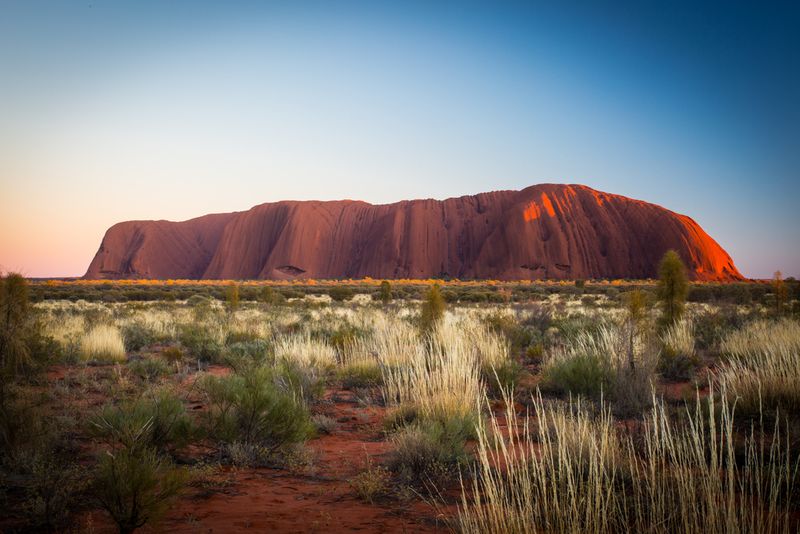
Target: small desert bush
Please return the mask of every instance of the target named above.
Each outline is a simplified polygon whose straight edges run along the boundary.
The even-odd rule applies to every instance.
[[[699,361],[695,351],[695,341],[693,324],[690,319],[683,318],[666,329],[661,337],[662,350],[659,359],[658,370],[665,378],[673,380],[688,380],[693,376]]]
[[[313,367],[307,367],[297,362],[282,360],[274,367],[276,380],[282,390],[292,392],[309,404],[318,400],[324,392],[325,386],[327,382],[327,374],[322,372],[319,368]]]
[[[369,457],[366,463],[365,469],[356,475],[348,481],[350,485],[361,499],[371,504],[378,498],[388,493],[391,476],[389,470],[385,467],[379,465],[375,465]]]
[[[224,443],[246,443],[264,446],[271,453],[285,446],[303,441],[312,435],[313,427],[309,413],[301,397],[296,392],[279,387],[280,376],[271,368],[263,367],[251,370],[242,375],[236,374],[223,377],[207,376],[203,378],[200,387],[207,397],[210,409],[206,415],[206,425],[211,436]]]
[[[226,363],[237,370],[242,370],[253,367],[258,367],[268,363],[271,359],[270,345],[265,341],[261,339],[256,339],[248,341],[239,341],[231,343],[227,347],[227,353],[225,359]]]
[[[189,352],[199,360],[205,362],[220,362],[224,351],[223,345],[216,333],[206,326],[200,323],[196,324],[184,325],[180,333],[180,342]]]
[[[576,335],[561,349],[552,351],[543,367],[542,389],[548,392],[581,396],[597,401],[606,398],[618,415],[631,416],[640,414],[651,404],[651,389],[657,361],[655,352],[645,336],[634,335],[632,345],[629,331],[623,326],[611,323]]]
[[[116,523],[121,533],[125,534],[130,533],[148,523],[154,523],[168,510],[172,499],[177,496],[187,481],[187,476],[184,470],[176,468],[167,460],[162,458],[152,449],[136,446],[108,451],[101,456],[94,483],[94,492],[98,501]]]
[[[14,460],[14,479],[19,480],[25,499],[18,510],[24,515],[29,527],[46,531],[63,531],[68,526],[71,514],[78,508],[89,483],[84,474],[84,469],[48,444],[43,447],[28,448]]]
[[[771,416],[777,409],[781,414],[795,416],[800,412],[800,343],[800,322],[788,319],[776,322],[760,321],[752,323],[741,330],[732,333],[721,345],[727,359],[719,366],[718,375],[727,388],[727,392],[737,401],[737,410],[743,415],[753,415],[763,413]]]
[[[243,442],[224,443],[223,448],[224,454],[228,459],[232,465],[239,467],[262,467],[270,465],[274,463],[273,451],[270,448],[260,444]]]
[[[435,421],[426,421],[422,420],[402,428],[391,437],[392,450],[388,467],[405,482],[423,486],[431,484],[437,486],[457,478],[461,468],[468,464],[469,456],[465,448],[465,441],[474,435],[474,421],[469,427],[459,420]]]
[[[333,300],[337,302],[341,302],[349,300],[353,297],[355,293],[353,289],[346,286],[340,286],[338,285],[331,288],[328,292],[328,294],[331,298]]]
[[[178,346],[171,346],[166,348],[161,352],[161,356],[168,362],[174,364],[179,364],[184,361],[185,356],[184,351]]]
[[[178,449],[188,444],[198,433],[192,421],[187,414],[183,402],[169,389],[160,389],[147,392],[141,398],[117,404],[106,404],[90,421],[90,426],[93,433],[113,445],[119,445],[130,448],[147,447],[162,452]]]
[[[523,325],[513,314],[495,312],[484,317],[483,321],[492,331],[505,337],[510,345],[513,351],[519,351],[524,350],[529,346],[537,339],[539,332],[535,329],[527,325]]]
[[[157,357],[149,357],[147,358],[140,358],[129,362],[128,367],[131,373],[143,380],[151,382],[155,381],[164,376],[170,374],[170,368],[165,360]]]
[[[572,355],[557,356],[550,359],[544,372],[542,386],[545,391],[561,394],[571,394],[587,397],[591,399],[599,399],[603,391],[608,392],[613,382],[613,369],[607,360],[595,354],[578,354]]]
[[[697,348],[710,351],[715,354],[720,352],[720,346],[722,342],[731,332],[743,328],[751,319],[749,314],[732,305],[727,305],[720,308],[693,315],[693,321]]]
[[[147,325],[142,322],[130,322],[123,326],[121,330],[126,350],[132,352],[138,351],[143,348],[156,342],[157,337],[154,331]]]
[[[330,434],[334,432],[338,427],[338,422],[332,417],[322,414],[318,414],[313,416],[312,417],[312,422],[317,432],[321,434]]]
[[[446,308],[446,304],[439,285],[434,283],[429,289],[425,295],[422,305],[419,320],[420,329],[423,335],[427,334],[433,331],[442,320],[444,316]]]
[[[40,370],[59,353],[59,345],[52,337],[46,334],[44,324],[36,310],[29,305],[28,282],[19,274],[9,274],[0,279],[0,395],[6,386],[22,375],[28,375]]]
[[[125,360],[125,347],[122,336],[118,328],[114,326],[105,324],[101,324],[94,327],[84,336],[81,342],[81,356],[84,361],[120,362]]]

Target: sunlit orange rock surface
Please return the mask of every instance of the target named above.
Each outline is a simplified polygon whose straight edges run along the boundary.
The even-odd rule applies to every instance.
[[[87,271],[85,278],[191,278],[222,279],[350,278],[429,278],[442,276],[507,280],[553,278],[648,278],[656,276],[658,261],[667,249],[677,249],[693,279],[727,281],[742,278],[729,255],[690,218],[652,204],[575,185],[540,184],[518,191],[500,191],[443,200],[415,200],[377,206],[359,201],[286,201],[262,204],[244,212],[209,215],[181,222],[157,221],[128,221],[111,226]]]

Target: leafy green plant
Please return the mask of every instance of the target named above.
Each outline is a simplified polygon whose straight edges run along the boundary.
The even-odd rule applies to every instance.
[[[156,342],[157,337],[154,331],[146,325],[140,322],[133,322],[122,327],[121,331],[126,351],[138,351],[143,348]]]
[[[248,371],[245,375],[235,374],[223,377],[208,376],[203,379],[200,386],[208,399],[210,409],[206,416],[206,424],[210,435],[224,443],[242,442],[266,446],[271,453],[284,446],[304,441],[312,434],[313,428],[308,411],[304,403],[294,392],[281,389],[276,385],[277,375],[271,368],[262,367]]]
[[[235,283],[231,283],[226,289],[226,305],[229,312],[233,312],[237,311],[240,305],[240,294],[239,285]]]
[[[424,334],[430,333],[442,319],[444,315],[446,307],[445,301],[442,295],[439,284],[433,284],[426,294],[422,305],[420,317],[420,328]]]
[[[400,429],[391,439],[393,447],[389,462],[389,468],[408,483],[425,485],[431,483],[435,485],[457,478],[459,469],[468,463],[469,456],[465,448],[465,441],[474,435],[475,427],[467,428],[462,421],[429,421],[420,421]]]
[[[23,480],[25,499],[22,508],[30,526],[52,530],[60,530],[67,526],[70,516],[90,482],[83,476],[84,469],[66,458],[61,457],[50,447],[38,448],[34,447],[16,459],[15,468],[19,479]]]
[[[592,399],[598,399],[603,391],[607,393],[613,381],[613,371],[607,363],[597,356],[590,354],[585,354],[562,360],[546,369],[543,375],[542,384],[542,390],[555,393],[564,394],[571,393],[575,395],[582,395]]]
[[[679,320],[684,312],[685,302],[689,289],[685,266],[677,252],[669,249],[664,255],[659,266],[659,279],[657,287],[657,295],[662,311],[659,321],[662,328],[666,329]]]
[[[197,431],[192,421],[187,414],[181,399],[168,389],[160,389],[147,393],[139,399],[119,404],[106,404],[90,421],[90,427],[95,434],[114,444],[120,444],[126,447],[145,446],[161,452],[178,449],[189,443],[195,436]]]
[[[191,324],[183,327],[180,333],[180,342],[185,347],[197,358],[201,361],[208,362],[215,362],[219,360],[224,351],[221,343],[205,328],[199,324]]]
[[[162,359],[157,357],[150,357],[134,360],[129,362],[128,367],[131,373],[143,380],[150,382],[156,381],[158,379],[169,374],[170,369],[166,362]]]
[[[262,366],[272,360],[272,354],[270,345],[265,341],[261,339],[256,339],[251,341],[246,341],[236,342],[228,345],[226,349],[227,353],[225,358],[226,363],[238,371],[243,371],[249,368]]]
[[[353,289],[349,287],[345,286],[338,285],[331,288],[327,291],[332,300],[337,302],[341,302],[349,300],[353,297],[355,293]]]
[[[184,470],[175,467],[168,461],[160,457],[152,448],[124,447],[108,452],[101,456],[94,483],[94,494],[101,505],[108,513],[117,525],[121,534],[128,534],[148,523],[155,523],[169,507],[171,500],[180,493],[188,478]]]
[[[378,297],[381,302],[385,305],[391,302],[393,298],[391,283],[385,280],[380,283]]]

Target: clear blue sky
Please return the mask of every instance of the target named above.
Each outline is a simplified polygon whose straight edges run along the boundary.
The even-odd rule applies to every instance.
[[[246,209],[258,203],[286,199],[360,199],[378,203],[424,197],[441,198],[548,182],[582,183],[598,189],[650,201],[693,217],[730,253],[745,276],[769,278],[776,269],[800,278],[800,8],[798,3],[672,2],[591,3],[347,2],[148,2],[0,0],[0,267],[33,276],[82,275],[108,226],[121,220],[160,218],[179,220],[207,213]]]

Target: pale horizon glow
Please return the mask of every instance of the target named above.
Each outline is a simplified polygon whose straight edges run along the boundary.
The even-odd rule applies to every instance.
[[[694,4],[644,7],[636,3],[611,9],[566,3],[558,8],[548,5],[346,2],[335,9],[321,2],[94,2],[10,1],[0,5],[0,269],[35,277],[83,276],[107,228],[123,220],[152,219],[182,220],[282,200],[362,200],[378,204],[418,198],[445,198],[544,183],[579,183],[606,192],[652,202],[692,218],[731,255],[744,276],[769,279],[775,270],[800,278],[800,222],[796,195],[800,166],[800,65],[797,8],[789,4],[768,10],[731,3],[724,12]]]

